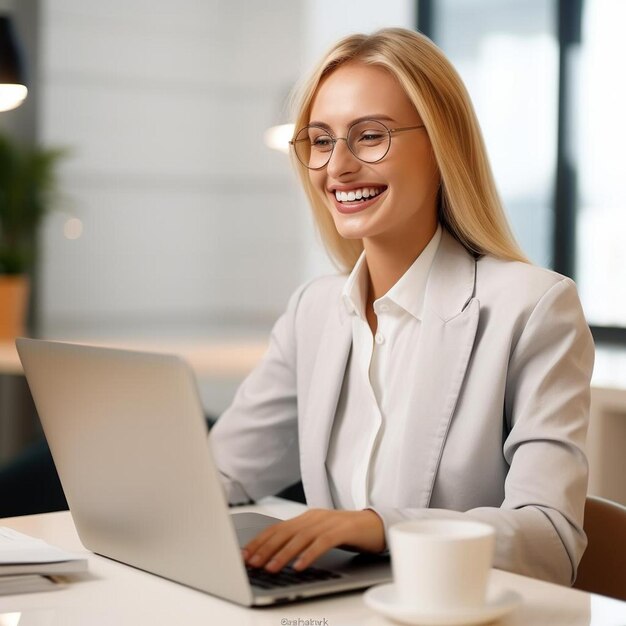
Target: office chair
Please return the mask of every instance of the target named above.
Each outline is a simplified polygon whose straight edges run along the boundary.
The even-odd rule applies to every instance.
[[[577,578],[573,586],[578,589],[611,597],[626,601],[626,507],[615,502],[594,496],[588,496],[585,503],[584,528],[588,538],[588,546],[579,565]]]

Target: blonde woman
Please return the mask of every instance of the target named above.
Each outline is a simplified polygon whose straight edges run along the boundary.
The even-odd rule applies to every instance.
[[[301,478],[310,512],[264,530],[242,550],[247,564],[276,572],[295,558],[294,568],[304,569],[329,548],[341,545],[360,551],[381,552],[386,549],[386,531],[392,523],[409,518],[465,518],[487,522],[497,529],[495,567],[571,585],[586,542],[582,524],[588,472],[584,449],[594,346],[572,280],[529,263],[513,239],[498,199],[476,118],[462,81],[441,52],[425,37],[403,29],[385,29],[370,35],[354,35],[337,42],[301,89],[296,111],[296,131],[292,143],[294,160],[326,246],[345,274],[320,278],[299,288],[273,330],[267,355],[244,383],[211,434],[211,442],[231,504],[273,494]]]

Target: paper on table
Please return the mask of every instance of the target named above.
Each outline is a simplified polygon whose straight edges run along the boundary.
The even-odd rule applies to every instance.
[[[65,561],[84,560],[84,556],[69,552],[48,544],[42,540],[18,532],[8,527],[0,527],[0,574],[4,565],[50,563],[56,563]]]

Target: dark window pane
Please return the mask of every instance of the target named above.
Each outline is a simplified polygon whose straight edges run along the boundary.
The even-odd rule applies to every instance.
[[[435,3],[433,38],[458,69],[471,95],[483,132],[499,191],[514,231],[523,249],[534,262],[544,266],[551,263],[553,182],[555,173],[558,83],[558,44],[555,33],[555,6],[553,0],[443,0]]]

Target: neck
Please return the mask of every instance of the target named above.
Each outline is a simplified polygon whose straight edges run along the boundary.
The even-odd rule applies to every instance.
[[[412,232],[400,242],[396,236],[389,240],[383,240],[376,238],[363,240],[369,274],[368,306],[388,292],[420,255],[435,234],[437,227],[436,219],[431,225],[416,232]]]

